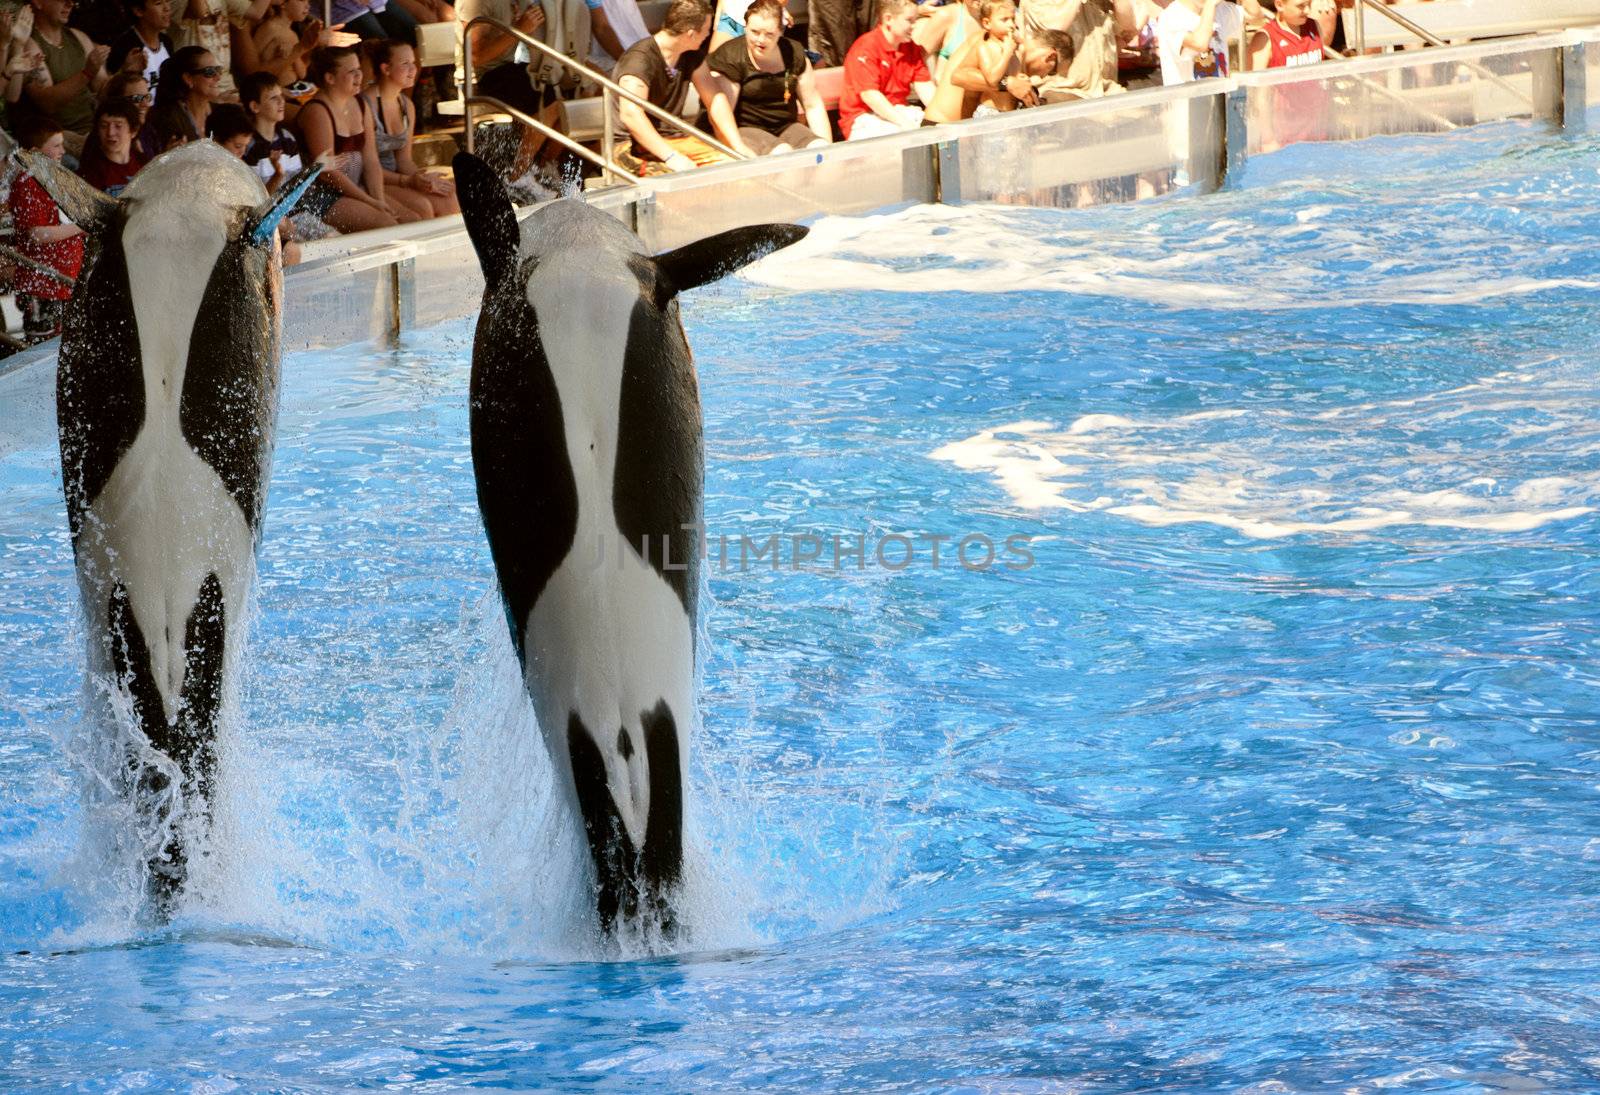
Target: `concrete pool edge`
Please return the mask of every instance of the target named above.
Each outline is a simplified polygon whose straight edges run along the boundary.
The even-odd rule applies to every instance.
[[[641,185],[592,191],[587,199],[635,228],[653,250],[666,249],[716,231],[756,222],[860,214],[906,204],[1004,200],[1037,206],[1108,204],[1186,186],[1201,194],[1229,184],[1250,158],[1280,145],[1283,104],[1297,95],[1317,95],[1339,106],[1292,133],[1293,141],[1344,141],[1384,135],[1425,134],[1515,119],[1542,121],[1570,134],[1585,131],[1589,109],[1600,104],[1600,27],[1482,43],[1352,59],[1306,69],[1264,72],[1052,106],[781,157],[710,167]],[[283,349],[287,352],[393,339],[404,331],[457,319],[476,311],[483,283],[459,216],[307,244],[305,262],[286,273]],[[56,344],[50,341],[0,362],[0,382],[54,359]],[[0,415],[0,437],[18,431],[8,412]]]

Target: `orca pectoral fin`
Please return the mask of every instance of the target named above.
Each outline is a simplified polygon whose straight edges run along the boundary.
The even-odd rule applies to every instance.
[[[48,157],[35,152],[20,151],[16,154],[19,162],[41,185],[67,216],[87,233],[93,235],[105,224],[122,204],[120,200],[107,195]]]
[[[280,222],[292,212],[299,200],[309,188],[323,169],[322,162],[313,162],[303,168],[279,187],[268,199],[253,210],[246,222],[246,234],[251,243],[259,247],[265,247],[270,243]]]
[[[458,199],[466,229],[477,254],[488,286],[492,288],[514,271],[520,243],[520,231],[509,194],[500,178],[484,161],[464,151],[455,155],[452,162]]]
[[[716,281],[773,252],[797,242],[808,234],[808,228],[791,224],[764,224],[729,230],[659,255],[654,259],[658,272],[656,297],[658,305],[664,306],[676,294]]]

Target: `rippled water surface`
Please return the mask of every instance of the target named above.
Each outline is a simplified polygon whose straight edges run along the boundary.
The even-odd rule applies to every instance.
[[[819,224],[806,243],[684,303],[706,403],[709,563],[686,952],[652,956],[598,949],[574,912],[582,865],[572,827],[550,805],[547,761],[518,687],[476,510],[466,432],[467,324],[419,333],[395,351],[356,350],[289,359],[242,717],[225,744],[215,847],[171,930],[140,925],[111,838],[116,819],[85,809],[81,636],[53,444],[13,433],[0,458],[0,647],[9,697],[0,720],[0,1087],[108,1090],[583,1088],[614,1090],[959,1088],[977,1091],[1517,1089],[1600,1086],[1600,331],[1600,146],[1508,126],[1441,138],[1295,148],[1252,162],[1242,190],[1082,212],[933,207]],[[34,407],[41,385],[9,377],[7,416]]]

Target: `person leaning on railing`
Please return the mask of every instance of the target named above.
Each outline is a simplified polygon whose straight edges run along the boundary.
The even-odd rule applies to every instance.
[[[809,61],[799,44],[782,36],[783,0],[754,0],[745,13],[744,36],[729,40],[712,53],[708,61],[717,89],[707,108],[718,138],[746,156],[774,154],[831,143],[831,125]]]
[[[623,88],[676,116],[682,116],[690,85],[695,88],[702,102],[709,103],[718,90],[707,67],[705,46],[712,25],[712,8],[708,0],[672,0],[660,30],[626,50],[611,76]],[[727,160],[726,155],[674,126],[656,118],[635,103],[616,97],[618,118],[631,139],[618,145],[614,154],[618,164],[636,175],[658,175]]]

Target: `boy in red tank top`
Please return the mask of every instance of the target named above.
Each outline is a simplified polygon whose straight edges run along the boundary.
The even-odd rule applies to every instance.
[[[1337,0],[1277,0],[1275,16],[1251,37],[1249,45],[1249,68],[1255,70],[1278,68],[1297,68],[1322,62],[1324,43],[1331,39],[1338,17]],[[1324,139],[1328,97],[1324,83],[1309,79],[1304,82],[1277,85],[1270,88],[1270,118],[1261,151],[1270,151],[1296,142]]]

